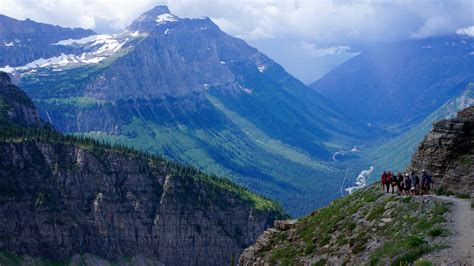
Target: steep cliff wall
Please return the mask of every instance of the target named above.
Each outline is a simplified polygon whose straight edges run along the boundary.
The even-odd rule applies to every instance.
[[[442,120],[434,124],[433,130],[425,138],[414,155],[410,167],[419,173],[424,169],[433,176],[435,184],[435,188],[458,193],[474,193],[474,107],[469,107],[458,113],[457,117],[452,119]]]
[[[113,259],[140,254],[149,257],[154,257],[168,265],[224,265],[248,246],[273,222],[275,212],[255,209],[250,201],[246,201],[233,193],[196,178],[176,175],[160,163],[109,151],[91,150],[71,145],[27,141],[19,143],[0,143],[0,250],[6,250],[14,253],[58,259],[68,258],[77,253],[92,253],[108,259]]]

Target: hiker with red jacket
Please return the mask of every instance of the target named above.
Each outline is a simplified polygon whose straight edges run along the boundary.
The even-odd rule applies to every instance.
[[[381,177],[381,181],[382,187],[383,192],[385,192],[385,187],[387,183],[387,178],[388,176],[386,171],[384,171]]]

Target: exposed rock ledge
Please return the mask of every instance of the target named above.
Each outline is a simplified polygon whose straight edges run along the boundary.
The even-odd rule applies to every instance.
[[[474,105],[459,112],[457,118],[442,120],[434,124],[433,129],[425,138],[414,155],[411,164],[409,168],[414,170],[419,173],[424,169],[433,176],[435,182],[434,187],[446,191],[467,194],[474,193]]]

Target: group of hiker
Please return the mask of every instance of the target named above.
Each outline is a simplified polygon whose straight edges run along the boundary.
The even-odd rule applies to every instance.
[[[390,187],[392,195],[395,191],[400,195],[419,195],[428,194],[431,188],[433,181],[432,177],[423,169],[421,179],[414,170],[409,173],[402,174],[402,173],[395,174],[389,171],[384,171],[381,177],[382,188],[385,193],[390,193]]]

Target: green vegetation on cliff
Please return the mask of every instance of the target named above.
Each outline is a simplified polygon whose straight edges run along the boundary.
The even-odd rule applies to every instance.
[[[322,208],[303,218],[286,230],[275,230],[265,242],[262,248],[254,249],[254,257],[271,264],[278,263],[282,265],[297,265],[301,264],[324,265],[328,263],[337,265],[350,264],[385,265],[404,265],[415,261],[424,254],[445,247],[445,236],[447,235],[445,214],[448,210],[448,206],[429,197],[405,197],[382,193],[380,187],[376,185],[333,201],[329,206]]]
[[[25,128],[12,125],[6,127],[0,127],[0,143],[10,142],[14,143],[23,142],[33,142],[37,141],[55,144],[73,145],[90,150],[99,155],[105,152],[110,151],[142,158],[152,164],[156,165],[160,164],[170,171],[171,175],[191,177],[198,181],[204,182],[218,189],[222,189],[231,192],[247,202],[256,210],[269,211],[274,211],[280,214],[280,218],[284,217],[283,210],[280,205],[270,200],[249,191],[243,187],[236,184],[225,178],[219,177],[215,175],[209,175],[191,166],[184,165],[167,160],[160,156],[134,149],[124,145],[116,145],[90,138],[81,136],[69,135],[64,135],[58,132],[46,129],[30,128]]]

